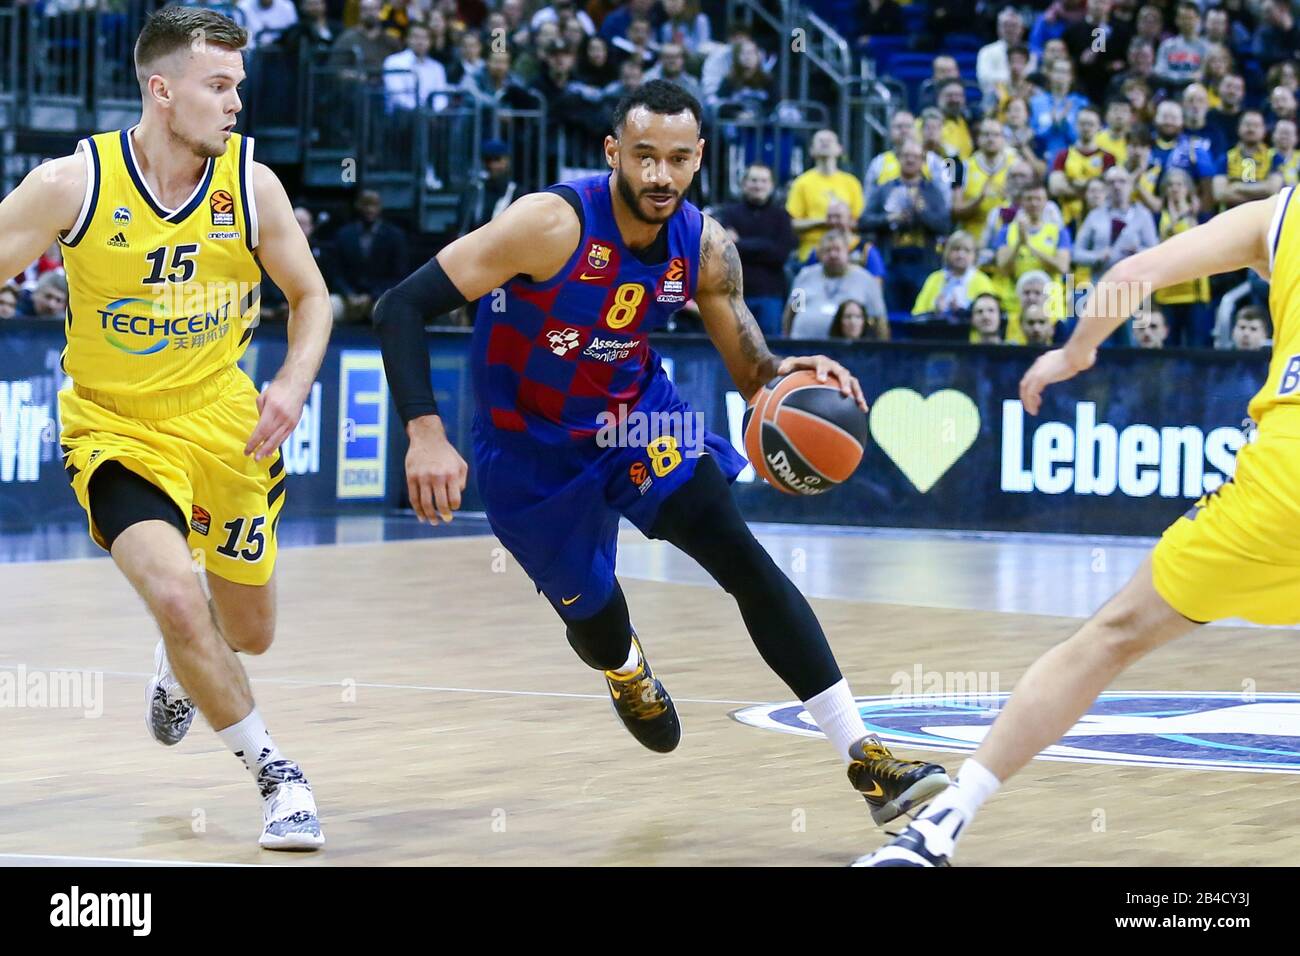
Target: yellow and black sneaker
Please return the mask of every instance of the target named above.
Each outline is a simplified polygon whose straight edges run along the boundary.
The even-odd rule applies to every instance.
[[[638,669],[627,677],[606,670],[605,675],[614,710],[631,734],[644,746],[651,750],[662,753],[670,752],[677,747],[681,736],[680,722],[673,702],[661,683],[653,674],[634,632],[631,638],[638,655]]]
[[[942,766],[920,761],[900,760],[873,734],[861,739],[849,749],[851,761],[847,771],[851,783],[865,797],[875,824],[882,826],[916,807],[923,805],[949,786],[951,781]]]

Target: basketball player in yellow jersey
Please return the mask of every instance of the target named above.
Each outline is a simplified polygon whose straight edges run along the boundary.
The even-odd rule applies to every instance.
[[[0,274],[15,275],[57,238],[62,244],[69,287],[64,368],[72,384],[60,394],[61,440],[73,491],[87,512],[91,537],[107,551],[147,605],[163,634],[147,699],[148,728],[162,744],[178,743],[198,710],[253,774],[263,801],[262,847],[309,850],[324,843],[311,790],[298,765],[279,754],[254,704],[246,675],[234,652],[263,653],[273,638],[275,533],[286,481],[278,449],[297,423],[327,345],[332,320],[327,291],[280,182],[269,169],[252,161],[253,142],[234,133],[247,31],[210,10],[166,7],[148,20],[135,46],[135,64],[144,102],[138,126],[83,139],[74,155],[42,164],[0,203]],[[261,395],[236,364],[257,322],[259,263],[285,293],[291,309],[288,354],[279,375]],[[206,566],[211,602],[206,598],[196,568]]]
[[[1149,557],[1122,590],[1072,636],[1039,658],[1026,672],[974,756],[964,763],[956,784],[937,797],[914,823],[881,849],[858,861],[860,865],[927,866],[947,864],[959,835],[984,800],[1034,756],[1069,730],[1117,675],[1148,652],[1211,621],[1235,616],[1266,625],[1300,624],[1300,490],[1294,478],[1300,467],[1300,202],[1288,186],[1277,195],[1239,205],[1202,224],[1121,261],[1101,278],[1085,306],[1080,323],[1065,346],[1041,355],[1019,383],[1024,409],[1037,415],[1043,390],[1093,366],[1099,345],[1155,290],[1248,267],[1271,281],[1270,308],[1276,328],[1268,380],[1248,405],[1258,436],[1238,452],[1234,476],[1169,527]]]

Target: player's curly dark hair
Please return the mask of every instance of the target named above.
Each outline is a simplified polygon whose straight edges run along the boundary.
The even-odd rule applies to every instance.
[[[651,80],[632,92],[625,95],[619,100],[613,115],[613,129],[616,136],[620,135],[627,113],[638,106],[644,106],[653,113],[671,115],[687,110],[691,112],[699,125],[702,117],[702,107],[695,97],[680,86],[665,80]]]

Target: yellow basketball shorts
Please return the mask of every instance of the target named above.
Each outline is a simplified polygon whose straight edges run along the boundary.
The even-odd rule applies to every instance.
[[[258,421],[257,390],[241,369],[233,366],[192,387],[174,394],[129,396],[108,395],[75,386],[59,393],[65,463],[77,500],[88,515],[90,535],[101,548],[107,547],[91,516],[88,493],[91,477],[105,461],[115,461],[154,484],[171,498],[189,520],[188,541],[194,555],[212,573],[237,584],[264,585],[271,578],[276,558],[276,526],[284,504],[285,476],[280,452],[257,462],[243,450]]]
[[[1168,528],[1152,553],[1153,581],[1157,592],[1179,613],[1193,621],[1206,622],[1232,617],[1268,625],[1300,624],[1300,490],[1294,476],[1300,472],[1300,436],[1280,435],[1264,436],[1261,431],[1259,439],[1238,451],[1234,477],[1214,492],[1203,497],[1192,510]]]

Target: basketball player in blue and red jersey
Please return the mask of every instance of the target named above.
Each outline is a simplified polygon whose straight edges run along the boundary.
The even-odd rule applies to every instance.
[[[683,198],[702,163],[699,102],[675,85],[655,80],[621,101],[604,148],[611,172],[571,181],[522,198],[489,223],[455,241],[381,299],[375,313],[390,385],[411,441],[406,463],[410,499],[418,515],[436,524],[459,506],[468,468],[447,438],[431,390],[424,320],[479,299],[472,349],[476,411],[473,440],[477,479],[491,527],[560,615],[578,657],[603,673],[616,711],[632,735],[651,751],[671,752],[681,739],[675,705],[646,662],[614,569],[618,521],[623,515],[649,537],[668,541],[700,563],[736,600],[751,637],[768,666],[790,686],[848,765],[849,775],[880,825],[926,801],[950,783],[940,765],[897,759],[866,729],[817,619],[805,599],[753,536],[740,515],[729,485],[746,464],[725,439],[705,433],[692,454],[683,447],[689,410],[665,373],[646,336],[691,298],[732,377],[747,399],[776,375],[809,368],[866,408],[858,381],[828,356],[776,358],[744,303],[739,253],[723,228]],[[602,424],[623,417],[629,438],[637,433],[637,414],[651,430],[620,445],[602,440]]]

